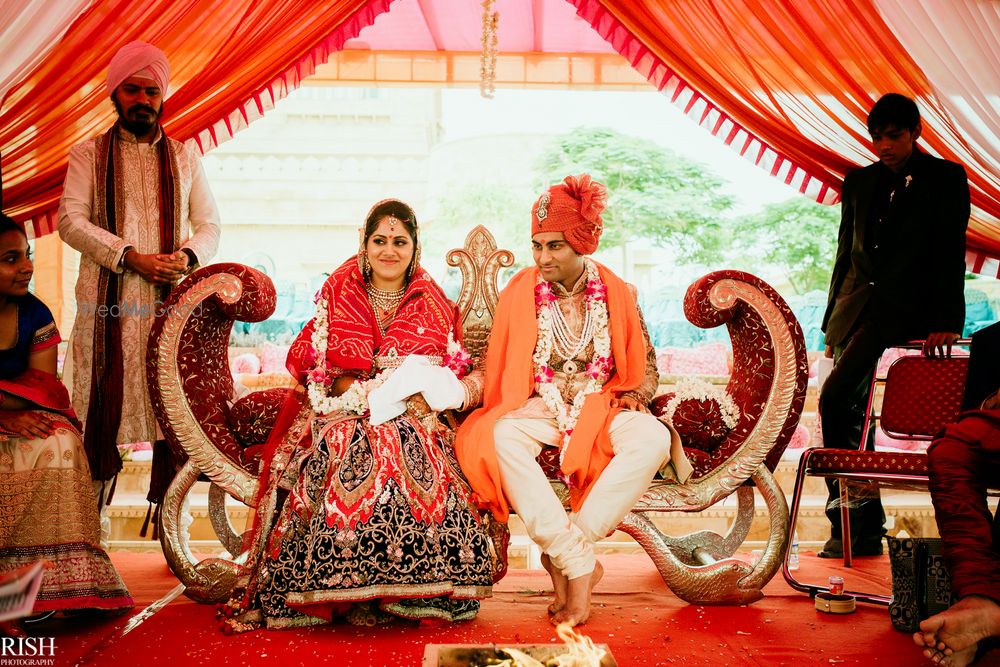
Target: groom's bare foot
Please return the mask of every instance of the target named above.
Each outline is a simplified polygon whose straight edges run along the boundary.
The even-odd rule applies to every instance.
[[[988,598],[975,595],[964,598],[947,610],[920,622],[920,632],[914,634],[913,638],[916,644],[924,647],[924,655],[933,662],[951,667],[963,667],[974,659],[978,643],[988,637],[1000,635],[1000,605]]]
[[[562,610],[566,603],[568,580],[554,565],[548,555],[543,553],[541,557],[541,563],[543,567],[549,574],[553,584],[554,596],[554,601],[547,608],[549,615],[554,614]]]
[[[567,624],[573,627],[584,624],[588,619],[591,609],[591,592],[603,576],[603,565],[598,561],[590,574],[568,580],[566,602],[563,608],[552,616],[551,621],[554,625]]]

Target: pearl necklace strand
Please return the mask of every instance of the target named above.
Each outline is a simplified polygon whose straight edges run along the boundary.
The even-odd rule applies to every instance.
[[[554,337],[555,351],[566,361],[574,359],[581,354],[592,339],[596,329],[596,323],[592,314],[592,310],[589,306],[585,308],[586,316],[579,338],[573,334],[557,301],[550,304],[552,320],[552,329]]]

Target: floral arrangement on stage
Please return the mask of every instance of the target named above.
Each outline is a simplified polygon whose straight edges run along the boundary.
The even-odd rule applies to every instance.
[[[735,427],[740,417],[740,411],[731,397],[725,390],[699,378],[686,377],[678,381],[674,395],[666,404],[660,416],[662,420],[672,423],[675,412],[682,402],[686,400],[692,400],[700,402],[715,402],[718,407],[723,424],[730,429]]]

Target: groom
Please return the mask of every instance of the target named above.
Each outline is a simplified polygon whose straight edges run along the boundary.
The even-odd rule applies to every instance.
[[[604,572],[595,558],[594,543],[611,533],[643,493],[654,475],[669,460],[676,467],[664,471],[685,481],[691,470],[677,437],[646,409],[659,383],[654,354],[632,287],[605,267],[586,257],[598,248],[606,192],[604,186],[584,176],[570,176],[541,195],[532,210],[532,246],[535,265],[516,274],[499,297],[487,353],[483,406],[469,416],[457,433],[456,450],[459,462],[479,500],[504,522],[512,506],[543,553],[543,564],[552,578],[556,601],[549,607],[552,623],[583,624],[589,616],[591,590]],[[568,515],[536,459],[544,447],[558,447],[560,474],[569,487],[572,512]]]

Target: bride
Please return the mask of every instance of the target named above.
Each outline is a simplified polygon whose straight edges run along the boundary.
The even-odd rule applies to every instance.
[[[289,350],[287,365],[300,384],[275,427],[261,465],[260,498],[247,561],[237,593],[223,609],[225,632],[243,631],[259,627],[278,628],[318,624],[343,616],[353,623],[372,625],[396,617],[455,621],[473,618],[505,563],[503,527],[477,511],[452,451],[452,433],[437,417],[443,409],[473,407],[480,399],[480,382],[459,342],[462,329],[456,308],[420,264],[416,217],[410,207],[397,199],[377,203],[366,217],[360,251],[334,271],[318,293],[316,313]]]

